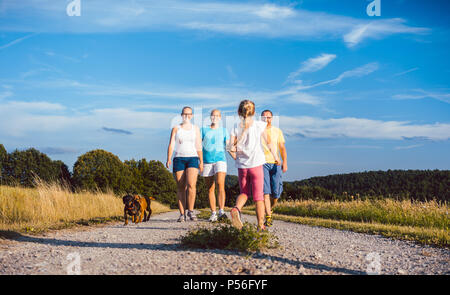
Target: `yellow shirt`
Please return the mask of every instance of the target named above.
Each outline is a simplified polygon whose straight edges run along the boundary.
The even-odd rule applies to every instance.
[[[266,128],[268,137],[270,137],[270,140],[274,147],[275,147],[276,153],[280,155],[280,161],[281,159],[280,148],[280,144],[286,143],[282,132],[279,128],[272,126],[268,129],[267,130]],[[265,155],[266,161],[266,163],[275,163],[275,160],[266,143],[263,141],[262,143]]]

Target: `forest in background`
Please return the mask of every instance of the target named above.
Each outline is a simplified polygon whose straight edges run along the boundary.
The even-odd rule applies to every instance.
[[[122,161],[114,154],[101,149],[90,151],[78,157],[71,173],[64,162],[51,160],[47,155],[33,148],[21,151],[17,150],[10,153],[0,143],[0,184],[12,186],[34,187],[36,178],[46,182],[58,182],[67,186],[73,191],[112,191],[118,196],[128,193],[135,193],[154,196],[159,201],[175,208],[177,203],[176,194],[176,184],[171,172],[160,161],[143,159],[137,160],[133,159]],[[441,202],[447,202],[450,198],[450,170],[390,170],[386,171],[372,171],[315,177],[303,180],[284,182],[283,187],[282,200],[340,200],[344,201],[388,198],[399,200],[415,200],[422,201],[435,200]],[[234,205],[235,198],[239,193],[239,185],[237,175],[227,175],[226,182],[227,206]],[[205,208],[209,207],[208,194],[204,178],[199,176],[197,186],[196,208]]]

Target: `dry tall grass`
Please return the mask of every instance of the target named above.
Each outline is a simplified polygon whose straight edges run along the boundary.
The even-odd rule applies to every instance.
[[[0,230],[17,231],[28,231],[39,232],[49,229],[66,227],[72,224],[82,221],[86,222],[93,219],[108,220],[114,219],[119,221],[123,216],[123,206],[122,199],[111,192],[106,193],[98,192],[83,192],[73,193],[67,188],[61,185],[55,184],[49,184],[38,181],[36,188],[26,188],[18,187],[0,186]],[[168,207],[157,202],[153,201],[152,206],[153,213],[157,213],[171,211]]]

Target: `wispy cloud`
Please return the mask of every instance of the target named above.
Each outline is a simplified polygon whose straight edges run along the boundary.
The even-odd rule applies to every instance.
[[[411,94],[399,94],[391,96],[395,99],[402,100],[415,100],[419,99],[430,98],[434,99],[448,103],[450,103],[450,93],[446,92],[445,93],[441,92],[431,91],[420,89],[413,89]]]
[[[109,132],[121,134],[132,135],[133,133],[129,131],[121,129],[110,128],[106,127],[102,127],[102,130]]]
[[[7,32],[69,32],[82,33],[103,32],[191,30],[202,32],[214,32],[222,34],[247,35],[269,38],[294,38],[306,40],[319,40],[323,39],[342,40],[351,48],[367,39],[378,39],[395,34],[422,34],[430,30],[424,28],[414,27],[406,25],[406,21],[401,18],[377,20],[367,20],[333,14],[322,11],[318,12],[310,11],[289,5],[249,2],[187,1],[175,0],[161,1],[104,0],[83,2],[82,17],[76,18],[70,18],[65,13],[65,2],[46,0],[40,1],[26,0],[22,1],[8,1],[3,8],[3,13],[9,21],[15,17],[28,20],[25,22],[7,21],[0,25],[0,30]]]
[[[336,55],[332,54],[326,54],[324,53],[316,57],[307,60],[302,63],[299,69],[298,69],[294,72],[290,73],[288,77],[288,81],[292,81],[293,80],[302,73],[306,73],[319,71],[325,67],[332,61],[336,58]]]
[[[412,149],[423,146],[423,144],[416,144],[416,145],[400,146],[398,146],[394,147],[394,150],[403,150]]]
[[[420,68],[416,67],[399,73],[394,74],[395,78],[397,76],[401,76],[411,72],[415,71],[419,69]]]
[[[13,92],[8,90],[9,91],[0,92],[0,100],[4,99],[13,95]]]
[[[10,47],[23,41],[27,39],[36,35],[37,35],[35,32],[34,34],[30,34],[23,37],[18,38],[6,44],[0,46],[0,50]]]
[[[374,145],[359,145],[349,144],[347,145],[337,145],[327,146],[327,148],[331,148],[346,149],[383,149],[383,147],[382,146]]]
[[[405,25],[405,20],[400,18],[396,18],[392,19],[386,19],[377,21],[373,21],[359,24],[353,27],[351,31],[344,35],[343,38],[349,48],[354,47],[359,44],[366,39],[380,39],[390,35],[403,33],[414,34],[421,34],[428,33],[429,29],[425,28],[411,27]]]
[[[78,149],[62,147],[42,147],[38,149],[44,153],[50,155],[73,154],[80,152],[78,150]]]
[[[406,138],[422,138],[432,140],[446,140],[450,138],[450,124],[445,123],[423,124],[415,124],[408,121],[385,121],[350,117],[325,119],[314,117],[303,116],[299,117],[294,117],[280,116],[280,125],[287,135],[305,138],[346,138],[403,140]]]
[[[341,82],[345,79],[356,77],[362,77],[370,74],[374,72],[379,69],[379,65],[377,62],[373,62],[356,68],[351,70],[345,71],[337,77],[333,79],[320,82],[310,85],[303,85],[302,83],[298,83],[298,85],[292,87],[287,91],[295,91],[311,89],[319,86],[328,85],[335,85]]]

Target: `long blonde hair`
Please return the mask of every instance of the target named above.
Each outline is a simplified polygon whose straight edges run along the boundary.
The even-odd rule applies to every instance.
[[[245,134],[247,130],[250,126],[251,120],[255,113],[255,105],[253,101],[248,100],[244,100],[240,102],[238,109],[238,114],[243,120],[240,125],[243,130],[239,138],[236,138],[234,143],[232,143],[233,147],[237,147],[238,143],[242,140],[243,140]]]
[[[241,101],[239,106],[238,109],[238,114],[242,119],[243,117],[243,126],[244,130],[248,128],[249,126],[249,122],[250,122],[249,118],[254,116],[255,112],[255,105],[253,101],[248,100],[244,100],[242,101]]]

